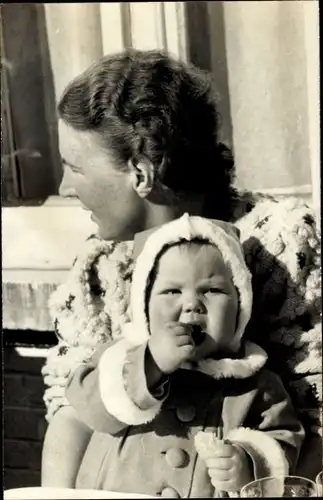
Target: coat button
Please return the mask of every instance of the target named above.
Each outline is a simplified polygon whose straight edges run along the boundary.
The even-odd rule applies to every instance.
[[[171,448],[167,450],[165,457],[167,462],[171,467],[178,468],[183,467],[183,466],[188,464],[188,455],[185,451],[185,450],[178,448]]]
[[[195,419],[196,413],[195,406],[189,405],[181,407],[177,408],[176,413],[178,419],[182,422],[190,422]]]
[[[173,488],[171,487],[165,487],[161,492],[161,497],[170,498],[180,498],[180,496],[178,492]]]

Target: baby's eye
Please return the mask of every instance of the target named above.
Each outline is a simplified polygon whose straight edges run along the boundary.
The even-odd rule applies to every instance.
[[[179,294],[181,293],[179,289],[173,288],[171,289],[167,289],[163,291],[163,294],[166,295],[172,295]]]
[[[215,294],[219,294],[223,293],[223,290],[220,288],[212,287],[207,290],[206,291],[205,293]]]

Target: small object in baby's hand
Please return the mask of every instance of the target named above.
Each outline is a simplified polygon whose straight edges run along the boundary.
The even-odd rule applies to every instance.
[[[202,458],[206,458],[210,456],[211,455],[218,440],[217,436],[216,436],[215,432],[213,432],[199,431],[196,435],[194,439],[197,452],[201,455]]]
[[[206,333],[203,331],[201,326],[197,324],[192,324],[194,325],[190,325],[192,339],[195,345],[198,346],[202,344],[206,336]]]
[[[215,431],[215,435],[218,440],[223,440],[224,435],[223,428],[222,426],[217,426],[219,427],[216,427]]]

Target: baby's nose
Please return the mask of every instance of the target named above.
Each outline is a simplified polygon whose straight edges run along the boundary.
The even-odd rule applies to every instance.
[[[202,314],[206,311],[204,305],[200,299],[196,296],[192,296],[184,300],[183,308],[183,312],[189,313],[193,313]]]

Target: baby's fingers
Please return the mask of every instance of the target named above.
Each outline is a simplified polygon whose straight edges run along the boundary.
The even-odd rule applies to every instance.
[[[232,470],[234,466],[233,460],[230,458],[209,458],[205,460],[206,465],[208,469],[212,469],[220,471],[232,471]]]
[[[235,450],[234,446],[230,443],[223,440],[217,440],[216,438],[214,448],[214,457],[225,458],[232,458],[235,454]]]
[[[185,336],[191,336],[191,328],[187,325],[181,323],[175,322],[168,322],[167,325],[167,329],[172,335],[176,337]]]
[[[219,491],[232,492],[237,492],[238,490],[236,483],[234,479],[232,479],[228,481],[218,481],[210,477],[212,485],[214,486],[215,490]]]
[[[216,469],[208,469],[209,476],[210,476],[214,483],[215,482],[217,483],[222,482],[228,482],[232,480],[233,478],[232,474],[229,471]]]
[[[238,490],[235,476],[232,471],[225,470],[221,470],[216,468],[211,468],[207,470],[212,484],[217,491],[236,491]]]
[[[50,375],[46,375],[43,379],[45,385],[51,388],[52,387],[56,387],[58,386],[64,388],[66,387],[67,378],[65,377],[58,377]]]
[[[183,346],[193,346],[194,344],[190,335],[184,334],[182,335],[176,336],[176,345],[180,347]]]

